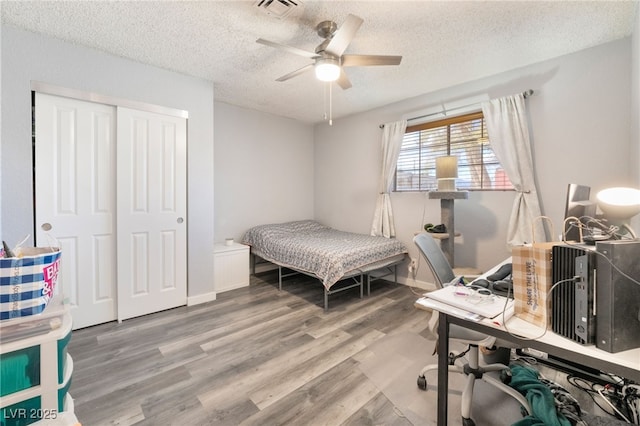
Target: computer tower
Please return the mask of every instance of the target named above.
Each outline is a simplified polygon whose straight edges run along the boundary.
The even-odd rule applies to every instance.
[[[640,240],[617,240],[596,242],[596,250],[599,255],[596,261],[596,311],[597,315],[596,338],[596,346],[608,352],[613,353],[640,347],[640,284],[636,281],[640,281]]]
[[[552,277],[555,287],[551,294],[552,323],[551,328],[556,333],[584,345],[595,343],[596,321],[594,304],[595,300],[595,253],[593,248],[580,245],[559,245],[552,247]]]

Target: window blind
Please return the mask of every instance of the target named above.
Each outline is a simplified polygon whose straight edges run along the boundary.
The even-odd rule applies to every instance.
[[[458,157],[458,178],[455,186],[461,190],[512,190],[513,186],[504,172],[491,147],[482,111],[461,116],[408,127],[404,136],[396,168],[395,191],[431,191],[437,188],[435,160],[439,156],[453,155]]]

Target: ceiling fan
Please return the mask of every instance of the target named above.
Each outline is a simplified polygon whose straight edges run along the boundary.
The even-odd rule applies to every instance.
[[[321,44],[316,47],[315,52],[310,52],[294,47],[259,38],[257,43],[281,49],[291,53],[306,57],[314,60],[314,62],[281,77],[276,80],[282,82],[315,68],[316,77],[323,81],[336,81],[343,90],[353,87],[342,67],[362,66],[399,65],[403,56],[367,55],[359,55],[343,54],[363,22],[362,18],[349,14],[342,26],[338,29],[337,24],[332,21],[322,21],[316,27],[316,31],[319,36],[325,39]]]

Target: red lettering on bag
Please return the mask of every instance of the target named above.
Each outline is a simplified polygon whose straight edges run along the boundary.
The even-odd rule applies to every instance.
[[[43,268],[43,273],[45,285],[43,291],[43,296],[48,297],[52,297],[57,281],[59,269],[60,259],[57,259],[55,262]]]

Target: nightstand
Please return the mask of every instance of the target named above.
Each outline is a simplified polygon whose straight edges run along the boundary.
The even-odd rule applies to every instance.
[[[248,286],[249,284],[249,246],[235,242],[230,245],[223,243],[216,243],[214,250],[214,287],[217,293]]]

